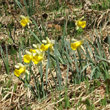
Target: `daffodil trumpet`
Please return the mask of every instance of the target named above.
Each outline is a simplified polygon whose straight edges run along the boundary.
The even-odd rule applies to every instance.
[[[84,40],[80,40],[78,41],[73,42],[75,43],[71,43],[71,46],[72,50],[76,50],[83,44]]]

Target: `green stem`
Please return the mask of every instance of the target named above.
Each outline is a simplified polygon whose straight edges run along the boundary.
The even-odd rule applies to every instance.
[[[30,64],[30,73],[32,73],[34,80],[36,92],[36,94],[38,90],[37,89],[37,81],[35,76],[31,68],[32,66],[31,67],[32,61]]]
[[[81,60],[81,56],[80,51],[81,50],[77,49],[79,60],[80,68],[80,72],[83,68],[83,66]],[[83,78],[83,74],[80,74],[81,81]]]

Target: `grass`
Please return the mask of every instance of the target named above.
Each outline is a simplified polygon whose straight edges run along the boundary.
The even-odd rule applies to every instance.
[[[50,1],[49,3],[40,1],[38,4],[35,0],[22,0],[24,1],[13,0],[15,1],[5,2],[9,5],[5,5],[2,0],[2,2],[0,5],[1,18],[0,22],[1,28],[0,32],[2,37],[0,39],[0,71],[1,69],[0,78],[1,78],[0,83],[0,109],[17,109],[28,110],[39,109],[43,110],[54,109],[62,110],[66,109],[71,110],[86,110],[110,109],[109,103],[110,103],[109,85],[110,79],[110,40],[108,28],[109,24],[109,18],[108,13],[110,1],[108,0],[100,2],[99,0],[95,2],[91,0],[90,8],[86,10],[83,2],[77,1],[68,2],[55,0],[54,2]],[[30,72],[24,74],[17,78],[13,73],[16,64],[19,63],[26,65],[23,61],[23,57],[26,53],[25,51],[33,48],[32,44],[42,44],[42,40],[46,40],[46,37],[55,40],[54,49],[53,53],[49,48],[45,53],[45,57],[43,61],[36,65],[31,62],[26,68]],[[19,23],[20,19],[20,15],[30,16],[31,23],[27,26],[23,28]],[[83,17],[85,21],[86,19],[87,25],[85,29],[80,28],[79,30],[76,30],[75,21]],[[70,44],[71,42],[75,42],[75,39],[80,40],[84,39],[83,45],[75,51],[71,49]],[[10,21],[6,18],[3,22],[3,12],[5,17],[10,15],[13,19]],[[94,16],[93,20],[91,16]],[[89,11],[92,10],[92,12]]]

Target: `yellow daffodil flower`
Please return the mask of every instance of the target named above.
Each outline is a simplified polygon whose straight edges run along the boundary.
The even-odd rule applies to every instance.
[[[54,40],[50,40],[47,36],[45,41],[44,39],[42,42],[46,44],[44,45],[43,43],[40,48],[42,51],[45,51],[49,49],[50,48],[52,50],[54,50],[53,46],[54,44]]]
[[[85,28],[86,26],[86,21],[82,21],[83,17],[81,18],[80,19],[75,21],[76,29],[78,30],[80,28]]]
[[[23,73],[27,72],[26,67],[27,66],[22,65],[24,64],[18,63],[19,64],[15,65],[16,69],[14,71],[14,75],[16,75],[18,77]]]
[[[23,57],[23,61],[26,63],[30,63],[33,57],[33,53],[32,53],[28,51],[26,51],[26,53]]]
[[[77,48],[78,48],[83,44],[84,40],[79,40],[81,41],[77,41],[73,43],[71,43],[71,46],[72,50],[77,50]]]
[[[43,60],[44,56],[42,55],[37,55],[33,57],[32,60],[34,64],[37,64]]]
[[[22,15],[21,16],[22,19],[20,21],[21,26],[24,27],[30,23],[31,23],[31,22],[28,16],[26,17]]]
[[[44,52],[38,49],[37,51],[36,49],[36,54],[33,55],[32,61],[34,64],[38,64],[40,62],[44,59]]]
[[[42,44],[40,49],[43,51],[47,51],[49,47],[50,48],[51,47],[52,48],[51,44],[45,44],[47,45]]]
[[[32,59],[33,56],[28,54],[27,54],[23,56],[23,61],[26,63],[30,63]]]

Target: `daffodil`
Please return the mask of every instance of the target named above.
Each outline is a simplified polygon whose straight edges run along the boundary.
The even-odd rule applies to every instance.
[[[40,62],[44,59],[44,52],[38,49],[36,49],[36,52],[33,56],[32,61],[34,64],[38,64]]]
[[[30,23],[31,23],[31,22],[28,16],[24,17],[26,16],[21,15],[21,18],[20,23],[22,27],[24,27]]]
[[[23,61],[26,63],[30,63],[30,62],[32,59],[32,55],[27,54],[23,56]]]
[[[27,73],[26,72],[28,73],[27,69],[26,71],[26,66],[20,63],[19,63],[16,65],[15,66],[16,69],[14,71],[14,75],[18,77],[23,73]]]
[[[54,44],[54,40],[50,40],[47,36],[46,39],[47,40],[42,40],[43,43],[45,43],[41,45],[40,49],[43,51],[45,51],[49,49],[50,47],[50,50],[54,50],[53,46]]]
[[[77,48],[78,48],[83,44],[84,40],[79,40],[81,41],[76,41],[73,43],[71,43],[71,46],[72,50],[77,50]]]
[[[33,63],[36,64],[37,64],[43,60],[44,56],[42,55],[35,55],[32,59]]]
[[[76,29],[78,30],[80,28],[85,28],[86,26],[86,21],[82,21],[82,19],[85,17],[80,18],[80,19],[75,21]]]
[[[31,52],[27,51],[26,52],[26,53],[23,57],[23,61],[26,63],[30,63],[33,57],[33,54]]]
[[[49,44],[43,45],[45,44],[42,44],[40,49],[43,51],[47,51],[51,46],[51,49],[53,45]]]

